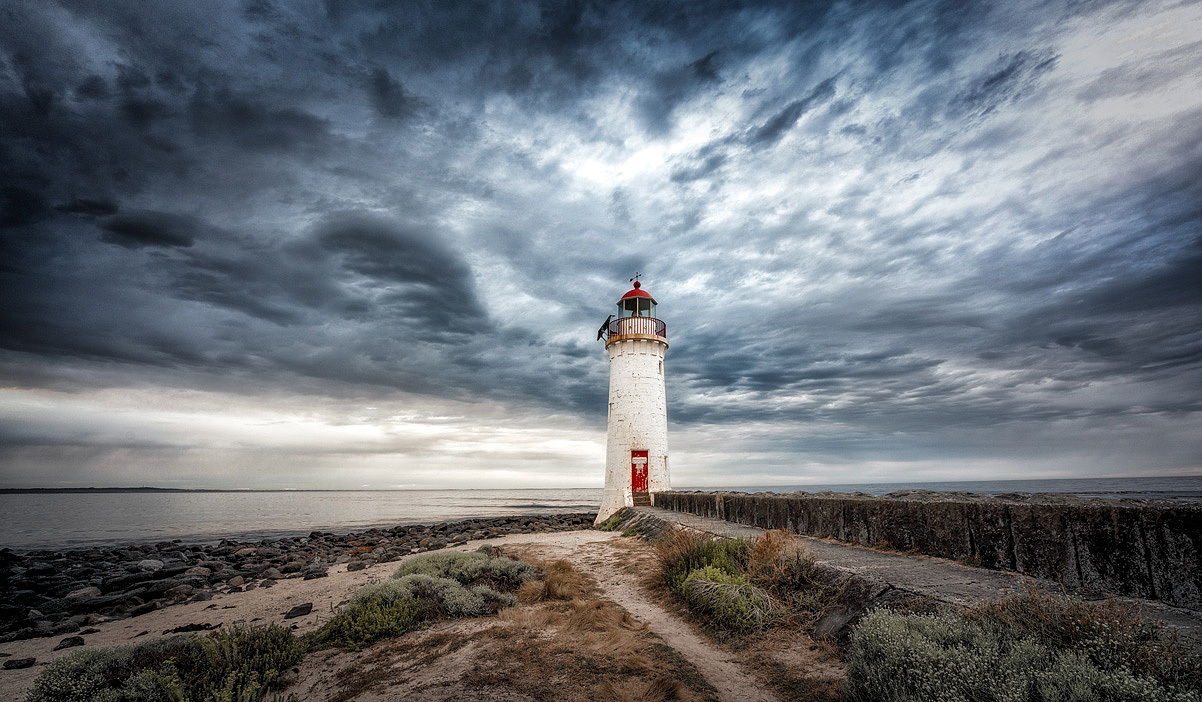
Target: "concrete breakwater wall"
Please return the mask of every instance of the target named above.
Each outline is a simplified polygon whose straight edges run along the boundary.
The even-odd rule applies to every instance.
[[[1202,610],[1202,504],[1126,500],[1107,500],[1043,494],[988,497],[974,494],[910,491],[877,497],[863,494],[756,493],[671,491],[654,494],[654,506],[769,529],[786,529],[795,533],[958,560],[980,566],[1059,581],[1069,590],[1106,593],[1156,599],[1177,606]]]

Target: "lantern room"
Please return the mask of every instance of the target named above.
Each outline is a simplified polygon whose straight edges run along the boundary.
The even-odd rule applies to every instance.
[[[642,335],[666,343],[666,324],[656,317],[656,301],[635,279],[633,288],[617,302],[617,315],[611,315],[599,332],[599,337],[605,337],[608,343],[635,335]]]
[[[618,319],[635,316],[656,318],[656,302],[652,296],[641,288],[640,282],[636,280],[633,289],[626,293],[618,302]]]

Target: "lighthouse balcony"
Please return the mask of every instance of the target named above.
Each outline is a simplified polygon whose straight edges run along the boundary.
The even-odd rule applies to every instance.
[[[619,337],[644,338],[655,338],[666,340],[666,322],[652,317],[632,316],[611,320],[607,327],[607,342],[615,340]]]

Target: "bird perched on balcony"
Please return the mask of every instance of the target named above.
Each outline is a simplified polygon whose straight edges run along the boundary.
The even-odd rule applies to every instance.
[[[609,324],[615,315],[611,314],[609,316],[601,326],[598,331],[597,340],[601,340],[604,335]]]

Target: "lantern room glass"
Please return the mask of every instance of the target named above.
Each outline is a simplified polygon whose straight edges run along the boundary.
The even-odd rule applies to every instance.
[[[618,303],[618,318],[636,317],[656,317],[656,305],[652,299],[644,297],[631,297],[622,299]]]

